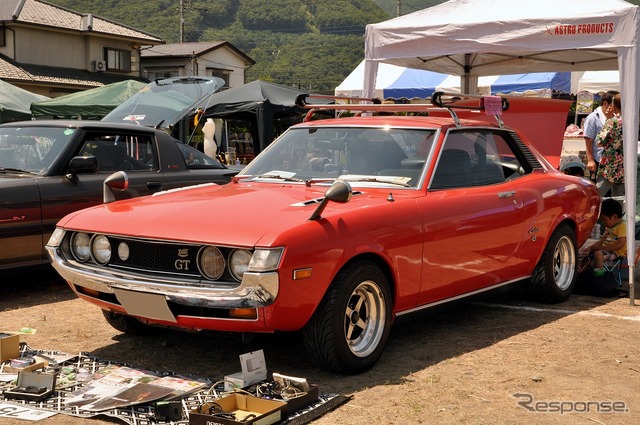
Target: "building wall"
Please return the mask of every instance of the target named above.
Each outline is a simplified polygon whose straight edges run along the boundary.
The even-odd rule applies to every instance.
[[[213,69],[228,71],[228,79],[227,83],[230,88],[240,86],[245,83],[245,63],[243,59],[233,51],[227,48],[219,48],[198,57],[195,65],[188,58],[180,57],[164,57],[142,58],[143,76],[146,78],[153,79],[159,77],[161,72],[169,73],[173,73],[178,76],[213,76]]]
[[[88,33],[81,34],[23,27],[13,27],[13,31],[7,31],[7,42],[5,46],[0,48],[0,52],[12,58],[21,63],[48,66],[92,70],[92,61],[106,60],[103,56],[103,48],[107,47],[131,52],[131,71],[124,75],[138,76],[140,67],[139,52],[129,41],[110,38]]]

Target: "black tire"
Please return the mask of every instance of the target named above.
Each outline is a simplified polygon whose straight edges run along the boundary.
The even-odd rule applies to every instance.
[[[309,357],[321,368],[332,372],[352,374],[360,373],[372,367],[381,356],[390,332],[392,298],[387,278],[376,265],[368,261],[359,261],[348,265],[338,273],[321,303],[304,329],[303,336],[304,344]]]
[[[109,325],[121,332],[132,335],[148,335],[153,333],[154,329],[152,326],[146,325],[135,318],[106,310],[102,310],[103,315]]]
[[[577,275],[577,261],[578,255],[576,237],[574,232],[570,226],[565,224],[558,227],[549,240],[541,258],[525,288],[526,293],[534,299],[549,303],[558,303],[566,300],[572,292],[575,286]]]

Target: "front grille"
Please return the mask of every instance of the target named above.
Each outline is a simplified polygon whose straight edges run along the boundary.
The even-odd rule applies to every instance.
[[[186,277],[200,277],[201,275],[198,270],[197,265],[197,255],[201,246],[184,244],[178,244],[163,242],[144,241],[120,238],[116,237],[108,237],[112,245],[113,253],[109,266],[144,271],[151,271],[156,273],[176,275],[177,274]],[[117,252],[120,243],[126,243],[129,248],[130,255],[126,262],[120,259]]]

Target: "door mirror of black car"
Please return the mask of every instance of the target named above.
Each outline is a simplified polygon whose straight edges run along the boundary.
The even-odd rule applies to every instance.
[[[81,174],[89,174],[96,173],[98,169],[97,158],[94,156],[78,156],[71,159],[69,163],[68,169],[68,173],[72,175]]]
[[[71,159],[68,166],[68,170],[66,176],[67,179],[72,182],[77,182],[78,178],[78,174],[92,174],[96,173],[98,169],[97,160],[96,156],[76,156]]]

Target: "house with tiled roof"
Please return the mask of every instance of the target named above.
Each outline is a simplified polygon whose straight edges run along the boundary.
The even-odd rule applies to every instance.
[[[164,43],[160,37],[87,13],[80,13],[39,0],[0,0],[0,79],[34,93],[54,97],[129,79],[143,80],[140,50]]]
[[[226,81],[224,88],[236,87],[245,84],[245,70],[256,62],[227,41],[212,41],[209,42],[169,43],[150,46],[141,49],[143,76],[150,79],[184,76],[212,76],[221,78]]]

